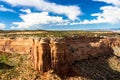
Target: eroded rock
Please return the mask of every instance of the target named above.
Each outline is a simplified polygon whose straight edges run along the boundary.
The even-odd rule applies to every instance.
[[[120,57],[120,39],[114,39],[113,41],[112,39],[112,43],[111,46],[114,52],[113,52],[116,56]]]
[[[30,53],[31,55],[31,59],[34,64],[34,68],[39,72],[42,73],[46,72],[50,70],[53,70],[55,73],[60,74],[67,76],[68,75],[72,75],[74,74],[74,70],[72,68],[73,63],[77,61],[79,61],[85,59],[96,57],[104,55],[107,55],[112,53],[120,57],[120,39],[114,38],[110,39],[112,38],[91,37],[75,37],[73,38],[17,38],[13,39],[7,38],[0,38],[0,51],[4,52],[17,53],[25,54]]]

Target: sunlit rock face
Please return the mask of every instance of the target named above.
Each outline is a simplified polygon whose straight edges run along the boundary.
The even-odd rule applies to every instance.
[[[14,39],[10,38],[0,38],[0,51],[6,52],[15,53],[26,54],[30,53],[30,51],[32,47],[32,39],[26,38],[18,38]]]
[[[112,42],[111,48],[112,48],[114,52],[113,52],[116,56],[120,57],[120,39],[113,39]]]
[[[116,56],[120,57],[120,39],[114,38],[110,38],[92,37],[70,37],[68,38],[13,38],[15,39],[9,38],[0,38],[0,51],[5,52],[14,53],[25,54],[29,54],[31,55],[31,59],[33,63],[36,70],[41,73],[48,72],[46,71],[52,70],[56,73],[68,76],[66,75],[72,75],[75,73],[71,66],[72,66],[75,61],[79,61],[85,59],[87,59],[100,56],[111,54],[111,53],[116,55]]]

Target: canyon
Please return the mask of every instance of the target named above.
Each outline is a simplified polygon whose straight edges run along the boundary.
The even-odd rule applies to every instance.
[[[62,76],[68,76],[73,75],[78,73],[71,67],[76,61],[86,60],[85,59],[95,58],[95,57],[107,55],[112,54],[117,55],[115,56],[120,57],[120,38],[104,37],[90,37],[80,36],[78,37],[64,37],[66,38],[58,37],[42,38],[38,38],[28,37],[24,38],[20,37],[16,38],[11,38],[1,37],[0,40],[0,51],[2,52],[6,52],[14,54],[29,54],[31,55],[31,59],[34,65],[35,70],[42,74],[49,71],[49,70],[53,70],[53,72]]]

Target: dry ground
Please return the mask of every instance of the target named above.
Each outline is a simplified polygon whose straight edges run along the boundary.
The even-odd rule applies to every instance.
[[[65,77],[67,76],[65,76],[61,78],[57,75],[53,73],[51,72],[53,71],[46,72],[45,74],[41,75],[36,72],[33,67],[32,62],[30,59],[30,55],[26,54],[13,54],[1,53],[0,56],[0,80],[120,80],[120,58],[117,57],[111,54],[112,55],[110,55],[99,57],[92,59],[85,60],[73,62],[75,63],[71,65],[74,69],[78,74],[79,75],[73,76]]]

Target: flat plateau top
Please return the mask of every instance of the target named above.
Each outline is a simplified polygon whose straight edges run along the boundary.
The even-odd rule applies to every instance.
[[[84,31],[78,30],[74,31],[76,30],[70,31],[53,31],[39,30],[17,30],[3,31],[1,29],[0,33],[0,37],[70,37],[79,36],[83,36],[98,37],[102,36],[113,37],[120,37],[120,33],[108,31]]]

